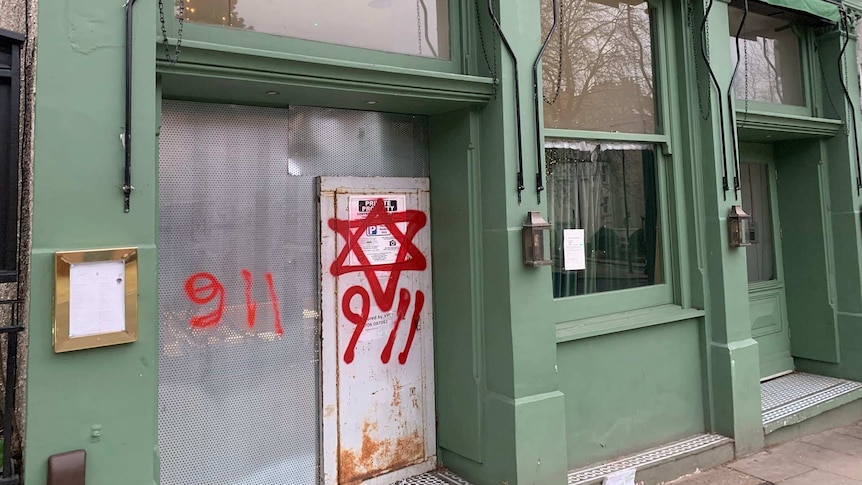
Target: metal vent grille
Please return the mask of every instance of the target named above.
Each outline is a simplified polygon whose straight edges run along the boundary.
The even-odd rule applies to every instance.
[[[761,387],[762,403],[762,422],[764,426],[786,419],[803,410],[817,406],[843,395],[862,390],[862,383],[823,376],[801,373],[794,373],[762,383]]]
[[[787,404],[791,402],[847,382],[840,379],[804,373],[793,373],[761,383],[762,411],[767,411]]]
[[[604,477],[612,473],[626,469],[635,468],[639,470],[723,445],[732,441],[728,438],[719,435],[709,434],[702,434],[683,440],[604,464],[587,468],[571,471],[568,475],[568,485],[582,485]]]
[[[472,485],[471,483],[459,476],[447,470],[440,470],[419,475],[399,481],[394,485]]]
[[[319,175],[420,177],[428,175],[428,131],[426,118],[387,114],[306,107],[279,109],[164,101],[162,109],[159,178],[159,446],[162,485],[257,485],[318,483],[320,472],[320,391],[319,364],[317,212],[314,178]]]

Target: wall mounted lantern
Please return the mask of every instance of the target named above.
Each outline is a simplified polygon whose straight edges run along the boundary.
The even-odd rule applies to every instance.
[[[743,247],[751,245],[751,216],[744,211],[741,206],[732,206],[728,218],[728,231],[729,243],[731,247]]]
[[[544,240],[546,231],[550,230],[551,224],[544,220],[540,212],[534,211],[528,212],[526,223],[522,225],[523,249],[523,261],[525,266],[534,267],[551,265],[552,261],[546,258]]]

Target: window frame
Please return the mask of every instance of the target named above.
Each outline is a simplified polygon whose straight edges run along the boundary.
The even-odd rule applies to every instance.
[[[318,59],[400,67],[405,68],[455,74],[466,74],[466,66],[463,58],[465,34],[463,30],[462,20],[471,18],[465,7],[466,3],[455,0],[448,0],[450,59],[443,59],[390,52],[304,39],[243,29],[186,21],[183,30],[183,46],[194,48],[220,50],[218,46],[227,46],[236,48],[296,54]],[[177,40],[174,36],[178,28],[178,24],[172,0],[163,0],[166,4],[165,24],[170,45],[176,45]],[[159,43],[164,42],[161,26],[157,26],[157,39]],[[163,55],[160,48],[157,52],[157,57]]]
[[[646,0],[655,17],[652,22],[653,39],[655,102],[657,129],[655,134],[645,134],[546,128],[542,120],[543,140],[556,139],[593,142],[626,142],[650,144],[655,147],[658,213],[659,213],[663,278],[661,284],[582,295],[554,298],[551,310],[554,320],[557,324],[668,305],[678,304],[682,299],[677,285],[679,268],[676,227],[676,201],[673,195],[673,189],[677,184],[673,167],[673,146],[683,146],[676,140],[678,130],[673,125],[677,123],[670,114],[675,113],[671,97],[676,81],[668,74],[674,71],[678,62],[675,47],[672,41],[677,30],[674,20],[674,8],[663,0]],[[547,291],[553,292],[551,279],[547,283]],[[549,217],[551,202],[546,199]]]
[[[814,116],[820,110],[814,105],[817,99],[816,92],[818,85],[812,74],[820,67],[815,65],[818,58],[814,46],[814,36],[811,27],[802,24],[797,21],[792,21],[792,29],[799,34],[800,71],[804,106],[749,100],[733,95],[734,111],[739,115],[744,115],[747,104],[748,112],[761,112],[810,117]],[[729,32],[729,40],[732,45],[731,49],[735,49],[735,31],[731,28]],[[744,76],[744,72],[738,72],[737,80]],[[729,4],[728,13],[732,9],[739,9]]]
[[[9,111],[7,121],[0,114],[0,129],[8,131],[9,141],[8,147],[0,147],[0,200],[4,208],[0,214],[0,283],[16,282],[18,278],[18,248],[20,172],[20,149],[19,145],[21,78],[21,48],[25,37],[14,32],[0,29],[0,49],[10,52],[10,65],[0,64],[0,82],[8,82],[10,87]]]

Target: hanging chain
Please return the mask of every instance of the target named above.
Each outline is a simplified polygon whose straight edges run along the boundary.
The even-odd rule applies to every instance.
[[[475,8],[476,18],[480,40],[481,47],[485,63],[493,79],[493,95],[496,100],[498,86],[498,82],[496,54],[493,44],[491,50],[492,56],[492,60],[489,60],[488,54],[488,50],[486,45],[479,6],[479,0],[475,0],[473,1]],[[492,42],[495,37],[495,33],[492,29]]]
[[[711,89],[706,89],[706,103],[704,103],[702,92],[702,75],[700,65],[700,61],[695,53],[694,58],[695,73],[697,90],[698,104],[700,115],[703,120],[708,120],[710,115],[710,111],[708,107],[711,103]],[[691,35],[692,49],[696,49],[698,45],[696,35],[697,30],[695,26],[693,7],[693,0],[686,1],[687,9],[687,16],[688,28]],[[707,59],[709,59],[708,43],[709,35],[709,25],[707,21],[706,28],[706,38],[702,39]]]
[[[749,43],[745,40],[743,45],[744,53],[744,76],[745,80],[744,105],[744,120],[746,119],[749,112],[749,105],[751,97],[749,90],[750,88],[750,80],[749,57]],[[747,25],[743,25],[743,39],[745,39],[747,31]]]
[[[416,17],[417,29],[418,53],[421,57],[422,53],[422,31],[421,16],[420,9],[419,0],[416,0]]]
[[[558,66],[557,76],[555,84],[553,98],[549,101],[543,91],[543,100],[546,104],[553,105],[557,100],[560,94],[563,71],[563,47],[564,49],[563,32],[564,29],[559,26],[557,27],[558,33]],[[559,3],[559,21],[564,24],[564,10],[565,0],[564,0]]]
[[[165,18],[164,5],[163,0],[158,0],[158,4],[161,28],[166,59],[173,65],[179,60],[181,49],[184,24],[185,10],[185,0],[179,0],[180,6],[179,5],[178,26],[177,43],[174,49],[174,55],[172,56],[170,52]]]

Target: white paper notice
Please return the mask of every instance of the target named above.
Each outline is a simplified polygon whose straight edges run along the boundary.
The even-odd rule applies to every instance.
[[[403,222],[396,223],[386,221],[388,224],[374,224],[362,228],[362,234],[357,234],[359,248],[350,251],[350,266],[357,266],[391,264],[397,262],[397,256],[402,245],[391,233],[391,228],[397,228],[402,234],[406,231],[407,223]],[[389,215],[406,211],[406,195],[368,195],[366,196],[349,196],[349,217],[352,227],[354,222],[364,220],[375,208],[378,201],[383,200],[385,213]],[[360,258],[360,254],[368,261],[364,263]],[[358,230],[351,227],[351,231]]]
[[[631,468],[618,471],[607,475],[603,481],[603,485],[634,485],[636,473],[636,469]]]
[[[585,238],[583,229],[564,229],[563,234],[564,269],[567,271],[576,270],[583,270],[586,268],[585,253]]]
[[[70,296],[69,337],[73,338],[125,331],[125,265],[123,261],[105,261],[74,264],[70,265]]]

